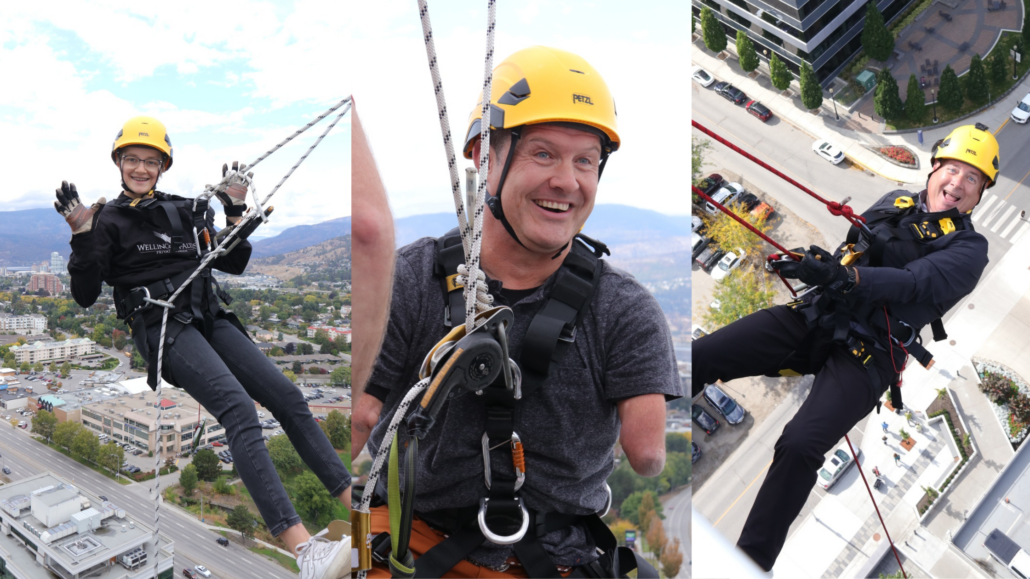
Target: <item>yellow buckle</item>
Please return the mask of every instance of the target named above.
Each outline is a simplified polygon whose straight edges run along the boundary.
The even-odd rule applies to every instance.
[[[901,209],[906,209],[914,206],[915,204],[913,198],[906,196],[895,199],[894,206]]]
[[[938,222],[944,236],[957,230],[951,218],[944,217]]]
[[[862,256],[864,252],[858,252],[854,251],[854,244],[848,244],[845,248],[846,254],[842,256],[841,263],[843,265],[852,265],[856,261]]]
[[[371,526],[370,518],[372,513],[353,510],[351,515],[352,537],[352,545],[356,548],[358,556],[357,566],[352,569],[355,571],[366,571],[372,569]]]
[[[794,377],[801,376],[801,374],[793,370],[789,369],[781,369],[778,371],[781,376],[788,377]]]
[[[465,287],[457,282],[458,273],[453,275],[447,276],[446,281],[447,287],[447,291],[449,292]]]

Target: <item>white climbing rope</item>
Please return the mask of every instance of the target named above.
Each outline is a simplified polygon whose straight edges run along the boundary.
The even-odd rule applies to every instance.
[[[239,167],[238,171],[229,171],[216,186],[207,185],[204,192],[199,198],[209,198],[216,193],[225,189],[233,178],[245,180],[250,185],[250,177],[243,172],[250,169],[315,124],[343,106],[344,108],[324,131],[261,202],[257,203],[256,189],[253,193],[256,206],[250,209],[230,230],[214,249],[204,256],[200,263],[187,280],[168,297],[164,300],[145,298],[146,302],[163,308],[159,347],[156,373],[157,377],[155,392],[158,405],[160,404],[162,385],[163,352],[169,311],[174,308],[174,301],[185,288],[215,259],[231,251],[241,240],[235,239],[238,232],[250,221],[257,219],[266,220],[264,206],[300,165],[351,108],[351,97],[347,97],[265,153],[252,164]],[[158,578],[158,561],[160,550],[160,477],[161,452],[164,442],[161,427],[161,410],[159,406],[155,425],[157,433],[158,446],[156,450],[155,481],[153,489],[155,510],[153,539],[155,547],[154,560],[154,579]],[[193,230],[199,252],[200,245],[198,232]],[[195,199],[194,210],[197,204]]]

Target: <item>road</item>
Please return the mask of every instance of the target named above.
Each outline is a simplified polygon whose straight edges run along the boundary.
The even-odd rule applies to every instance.
[[[31,439],[24,431],[0,424],[0,461],[12,470],[11,480],[17,480],[46,471],[50,471],[75,483],[91,494],[108,496],[133,517],[149,525],[153,520],[153,501],[148,495],[148,487],[142,484],[123,486]],[[215,542],[217,535],[203,527],[191,517],[183,514],[173,507],[163,507],[161,511],[161,532],[175,541],[174,563],[177,577],[181,574],[182,568],[202,564],[212,571],[214,577],[225,579],[251,579],[257,577],[273,579],[295,579],[296,575],[270,560],[245,550],[236,543],[226,549]]]
[[[663,503],[664,512],[666,519],[664,523],[670,541],[676,538],[680,540],[681,552],[683,556],[683,563],[675,579],[689,579],[691,575],[692,546],[691,537],[691,515],[692,487],[688,485],[681,488],[678,493]]]

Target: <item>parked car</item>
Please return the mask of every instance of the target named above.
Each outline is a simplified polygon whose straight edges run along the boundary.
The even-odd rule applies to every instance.
[[[714,77],[700,66],[698,66],[693,69],[691,78],[706,88],[715,82]]]
[[[698,255],[708,247],[712,241],[712,239],[703,236],[697,233],[692,233],[692,258],[696,259]]]
[[[1016,123],[1023,124],[1027,123],[1028,119],[1030,119],[1030,93],[1027,93],[1023,98],[1011,112],[1011,117]]]
[[[708,271],[716,264],[725,252],[717,245],[713,244],[707,247],[695,260],[695,261],[703,270]]]
[[[710,435],[719,429],[719,421],[713,417],[699,405],[693,403],[692,408],[692,420],[708,434]]]
[[[849,447],[846,443],[836,449],[825,461],[818,473],[817,483],[823,488],[829,490],[854,463]],[[862,455],[860,448],[857,453],[860,459]]]
[[[746,211],[749,211],[760,203],[759,198],[755,194],[745,191],[739,195],[735,202],[741,204]]]
[[[747,95],[742,91],[731,84],[726,84],[719,92],[720,95],[735,104],[741,104],[747,101],[748,99]]]
[[[696,463],[701,457],[702,453],[698,445],[692,441],[691,443],[692,451],[692,464]]]
[[[1030,555],[1015,542],[996,527],[984,540],[983,545],[993,557],[1013,571],[1018,577],[1027,577],[1030,572]]]
[[[844,154],[840,148],[826,140],[817,140],[812,147],[814,152],[819,155],[819,156],[836,165],[844,160]]]
[[[701,338],[707,335],[707,333],[702,326],[695,324],[692,327],[692,340],[696,340]]]
[[[764,122],[766,122],[773,116],[770,110],[759,102],[755,100],[750,100],[745,106],[747,112]]]
[[[697,186],[701,191],[709,195],[710,195],[725,183],[721,175],[713,173],[701,180]]]
[[[744,192],[743,186],[737,183],[726,183],[726,184],[713,194],[710,195],[712,200],[725,206],[726,205],[733,202],[737,197]],[[706,212],[714,216],[720,211],[713,203],[706,201],[704,208]]]
[[[721,414],[725,417],[728,423],[732,425],[740,424],[746,415],[746,411],[727,394],[715,384],[711,384],[706,387],[703,394],[704,399]]]
[[[764,219],[767,221],[773,217],[776,212],[772,206],[764,202],[759,202],[755,207],[751,209],[750,214],[755,217]]]
[[[99,498],[102,501],[107,502],[108,500],[108,498],[106,496],[100,495]]]
[[[3,474],[8,475],[12,474],[12,472],[10,468],[5,466],[2,469]]]
[[[216,540],[217,543],[225,547],[229,547],[229,541],[227,538],[223,537],[218,537]]]
[[[744,249],[738,248],[735,251],[726,253],[712,270],[712,276],[714,280],[720,282],[724,279],[729,276],[731,272],[741,265],[745,259]]]

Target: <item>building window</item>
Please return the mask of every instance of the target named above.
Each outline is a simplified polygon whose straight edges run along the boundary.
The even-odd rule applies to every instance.
[[[729,11],[727,15],[732,20],[740,24],[746,28],[750,28],[751,24],[750,20],[734,12]]]
[[[174,434],[170,434],[165,437],[166,442],[167,441],[173,441],[175,440],[175,436]]]

